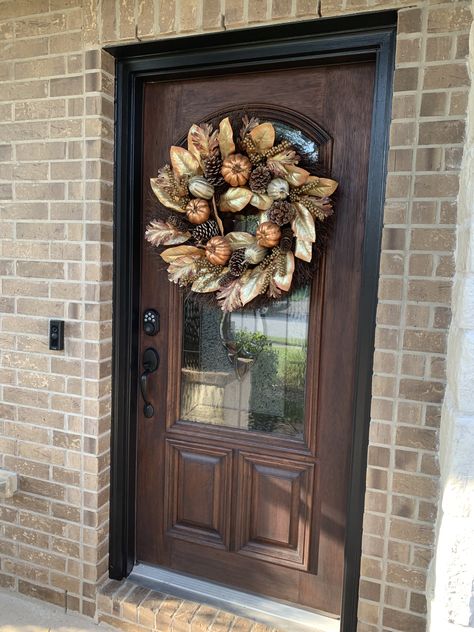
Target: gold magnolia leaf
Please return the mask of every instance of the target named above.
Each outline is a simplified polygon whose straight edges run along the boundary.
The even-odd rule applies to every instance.
[[[182,286],[186,285],[195,278],[197,273],[196,264],[200,257],[196,255],[180,256],[172,261],[168,267],[168,274],[169,280]]]
[[[293,275],[295,267],[295,259],[293,254],[290,250],[290,252],[284,253],[283,252],[281,256],[285,258],[285,273],[281,274],[277,272],[273,275],[273,280],[276,286],[281,290],[286,292],[290,289]]]
[[[191,176],[200,175],[202,171],[199,161],[191,152],[181,147],[171,146],[170,151],[170,158],[174,173],[178,176],[184,176],[186,175]]]
[[[164,245],[172,245],[184,243],[191,237],[191,233],[189,231],[181,232],[171,223],[159,219],[151,221],[149,225],[146,227],[145,236],[146,240],[155,246]]]
[[[212,125],[208,124],[204,124],[201,126],[193,124],[189,130],[187,139],[188,145],[188,150],[203,166],[203,158],[209,157],[218,146],[217,139],[218,130],[213,130]]]
[[[307,262],[310,262],[312,258],[312,242],[297,238],[296,241],[295,253],[295,257]]]
[[[316,238],[315,224],[313,216],[305,206],[299,202],[294,203],[296,214],[291,224],[292,229],[296,237],[302,240],[310,242],[315,242]]]
[[[214,273],[209,273],[200,274],[194,281],[191,287],[192,291],[199,293],[207,293],[217,291],[220,287],[219,283],[221,278],[228,270],[228,268],[223,268],[223,272],[216,278]]]
[[[241,278],[242,285],[240,293],[240,298],[243,306],[245,305],[265,291],[268,285],[269,281],[267,277],[267,273],[265,269],[254,268],[249,274],[245,273]]]
[[[219,303],[221,310],[225,312],[231,312],[241,307],[242,305],[240,297],[241,287],[242,287],[240,279],[236,279],[228,285],[218,290],[216,294],[216,297]]]
[[[319,178],[315,176],[311,176],[307,178],[305,183],[308,187],[307,194],[319,197],[326,197],[330,196],[334,193],[338,186],[338,182],[327,178]]]
[[[291,186],[296,187],[300,186],[306,183],[309,176],[309,172],[302,168],[294,165],[289,164],[284,166],[286,173],[285,178]]]
[[[219,128],[218,141],[221,155],[224,159],[231,154],[235,152],[235,145],[233,139],[233,132],[229,117],[225,117],[219,124]]]
[[[263,211],[268,210],[274,201],[266,194],[253,193],[253,194],[250,200],[250,204],[256,208]]]
[[[275,129],[271,123],[267,122],[268,123],[263,123],[254,127],[250,133],[250,135],[258,152],[260,153],[264,151],[273,147],[275,140]]]
[[[230,245],[233,251],[242,248],[250,246],[256,243],[256,236],[249,234],[251,233],[235,231],[227,234],[226,238]]]
[[[163,206],[175,210],[179,212],[184,213],[185,211],[179,204],[172,199],[169,193],[159,186],[158,178],[151,178],[150,181],[151,187],[154,193]]]
[[[242,187],[231,187],[220,197],[220,209],[224,212],[240,212],[249,202],[253,195],[249,188]]]
[[[246,248],[245,255],[245,260],[252,264],[257,264],[261,262],[265,257],[268,252],[266,248],[256,243]]]
[[[192,246],[188,246],[184,245],[182,246],[178,246],[166,249],[161,254],[161,258],[167,263],[171,263],[176,259],[183,256],[195,255],[198,257],[204,257],[205,255],[204,249],[202,249]]]

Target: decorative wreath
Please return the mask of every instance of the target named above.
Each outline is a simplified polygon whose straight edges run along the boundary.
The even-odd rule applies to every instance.
[[[162,205],[173,212],[150,222],[146,229],[146,239],[155,246],[173,246],[161,252],[161,257],[168,265],[169,280],[202,295],[212,296],[224,312],[231,312],[247,305],[254,306],[277,299],[298,285],[295,273],[295,262],[299,279],[309,280],[316,268],[324,243],[318,236],[322,223],[334,212],[330,197],[339,185],[336,181],[311,175],[309,171],[298,166],[300,159],[288,139],[276,137],[274,124],[243,115],[237,142],[229,116],[220,121],[217,130],[211,124],[191,125],[187,139],[188,149],[178,146],[170,147],[170,163],[160,169],[156,178],[151,178],[152,190]]]

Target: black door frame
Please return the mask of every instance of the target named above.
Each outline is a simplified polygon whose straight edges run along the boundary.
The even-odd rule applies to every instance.
[[[375,60],[376,72],[367,200],[367,216],[362,268],[364,283],[360,297],[353,429],[353,444],[347,526],[341,630],[351,632],[356,630],[358,593],[371,395],[371,386],[383,204],[384,200],[397,14],[394,10],[348,17],[323,19],[221,32],[106,48],[116,59],[114,236],[114,299],[110,526],[110,578],[121,579],[130,573],[135,562],[136,400],[138,372],[137,328],[141,319],[138,310],[140,236],[139,232],[142,110],[143,85],[146,80],[197,77],[205,74],[308,65]]]

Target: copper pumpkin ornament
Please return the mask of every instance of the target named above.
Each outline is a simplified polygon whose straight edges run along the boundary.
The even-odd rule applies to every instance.
[[[279,242],[281,237],[281,230],[279,226],[271,221],[267,221],[258,226],[256,233],[257,245],[265,247],[272,247],[276,246]]]
[[[191,223],[196,225],[201,224],[205,222],[209,219],[210,213],[210,209],[209,205],[207,201],[203,199],[192,199],[186,206],[186,214],[187,218]]]
[[[251,170],[251,162],[247,157],[240,154],[232,154],[223,161],[221,172],[226,182],[232,186],[236,187],[245,185],[249,178]]]
[[[232,252],[229,242],[225,237],[217,236],[209,240],[206,245],[206,258],[213,264],[222,266],[226,264],[230,257]]]

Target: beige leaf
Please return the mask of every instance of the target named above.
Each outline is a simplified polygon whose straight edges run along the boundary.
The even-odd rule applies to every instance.
[[[269,196],[265,194],[253,193],[253,194],[250,200],[250,204],[256,208],[263,211],[268,210],[272,204],[273,200]]]
[[[255,243],[252,245],[246,248],[245,254],[245,258],[249,263],[253,264],[257,264],[261,262],[265,257],[268,251],[266,248]]]
[[[217,291],[220,287],[219,282],[221,277],[229,268],[223,268],[223,272],[219,277],[215,277],[214,273],[206,273],[199,275],[197,279],[193,283],[191,287],[192,291],[199,293],[207,293]]]
[[[315,242],[316,238],[315,224],[313,216],[305,206],[299,202],[294,204],[296,210],[296,214],[291,226],[293,231],[297,238],[310,242]]]
[[[247,247],[255,243],[256,243],[256,236],[249,234],[251,233],[235,231],[227,234],[226,238],[230,245],[233,251],[241,248]]]
[[[179,257],[186,256],[195,255],[199,257],[205,256],[204,250],[193,246],[188,246],[184,245],[182,246],[178,246],[166,249],[161,254],[162,259],[169,264]]]
[[[309,190],[306,192],[310,195],[321,197],[326,197],[332,195],[338,187],[338,183],[337,181],[325,178],[319,178],[315,176],[311,176],[307,178],[307,179],[305,184],[310,185]]]
[[[274,128],[272,124],[267,122],[268,123],[263,123],[255,127],[250,133],[250,135],[258,152],[262,152],[273,147],[275,140],[275,132]]]
[[[268,281],[266,273],[266,270],[261,270],[258,268],[254,268],[248,275],[244,274],[241,278],[242,288],[241,286],[240,298],[243,306],[245,305],[265,291],[268,285]]]
[[[191,256],[181,256],[172,261],[168,267],[168,276],[170,281],[182,285],[187,285],[196,275],[196,263],[201,257],[192,254]]]
[[[189,175],[190,176],[200,175],[202,171],[199,161],[194,155],[184,148],[175,146],[171,146],[170,151],[170,158],[174,173],[179,176]]]
[[[249,203],[253,193],[248,189],[244,187],[230,187],[220,199],[220,209],[224,212],[239,212]]]
[[[307,262],[310,262],[312,258],[312,242],[297,238],[296,241],[295,253],[295,257],[296,257]]]
[[[240,279],[237,279],[225,287],[219,289],[216,294],[216,297],[219,302],[219,305],[222,311],[227,312],[231,312],[241,307],[242,305],[240,297],[241,285]]]
[[[235,152],[235,145],[233,139],[233,132],[229,117],[226,117],[220,122],[219,127],[219,132],[218,139],[221,156],[224,158]]]
[[[302,168],[298,167],[294,165],[285,165],[286,175],[284,176],[291,186],[296,187],[303,185],[307,180],[309,176],[309,172]]]
[[[287,291],[290,289],[293,275],[295,267],[295,262],[293,253],[291,251],[280,255],[286,259],[285,266],[285,274],[274,273],[273,279],[277,287],[283,291]]]
[[[181,232],[171,223],[158,219],[150,222],[145,231],[145,239],[155,246],[164,245],[172,245],[184,243],[191,237],[191,233],[189,231]]]
[[[170,208],[179,212],[184,213],[185,211],[178,203],[172,200],[170,195],[164,189],[159,186],[158,182],[158,178],[151,178],[150,181],[151,187],[154,193],[158,199],[165,207]]]
[[[217,146],[217,130],[213,131],[212,125],[204,124],[201,126],[193,124],[189,130],[187,139],[188,145],[188,150],[203,166],[203,158],[207,158]]]

